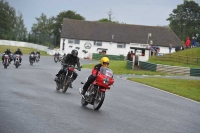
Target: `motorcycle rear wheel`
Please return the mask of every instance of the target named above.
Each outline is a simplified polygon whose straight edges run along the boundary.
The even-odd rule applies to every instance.
[[[93,109],[95,110],[99,110],[103,103],[105,98],[105,92],[98,92],[97,95],[96,99],[94,99]]]

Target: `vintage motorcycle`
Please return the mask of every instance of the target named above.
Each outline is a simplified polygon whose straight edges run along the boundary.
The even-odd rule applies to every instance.
[[[65,67],[64,72],[65,73],[63,73],[58,77],[58,81],[56,83],[56,89],[58,92],[61,88],[62,90],[62,91],[64,94],[72,83],[73,78],[72,78],[76,68],[72,65],[65,65],[68,67]]]
[[[61,62],[63,57],[61,56],[63,55],[59,55],[58,60],[60,62]]]
[[[54,56],[54,60],[56,64],[59,60],[59,56]]]
[[[18,54],[15,55],[15,60],[14,64],[16,67],[17,68],[21,65],[20,62],[20,55]]]
[[[35,57],[36,62],[39,62],[40,58],[39,59],[39,54],[36,54]]]
[[[103,67],[101,67],[96,79],[95,80],[89,87],[84,96],[82,94],[82,97],[81,102],[82,106],[87,106],[89,104],[93,105],[93,109],[95,110],[99,110],[103,103],[105,98],[105,93],[107,89],[110,89],[110,86],[113,85],[114,81],[113,76],[113,71],[111,69]],[[81,95],[82,90],[80,87],[79,92]]]
[[[4,60],[3,64],[5,69],[9,66],[10,59],[8,54],[5,54],[4,56]]]
[[[34,54],[31,54],[30,57],[30,65],[34,65],[32,64],[36,61],[35,60],[34,58],[35,58]]]

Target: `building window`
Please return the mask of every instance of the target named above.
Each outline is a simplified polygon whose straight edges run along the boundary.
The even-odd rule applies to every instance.
[[[98,41],[94,41],[94,46],[102,46],[102,42]]]
[[[75,38],[74,43],[75,44],[80,44],[80,40],[76,40]]]
[[[126,48],[126,44],[120,43],[118,43],[117,46],[117,48]]]
[[[80,40],[74,39],[68,39],[68,43],[73,44],[80,44]]]

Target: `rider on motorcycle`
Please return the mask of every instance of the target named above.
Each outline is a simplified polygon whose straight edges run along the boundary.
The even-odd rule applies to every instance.
[[[63,58],[62,63],[62,68],[58,73],[57,75],[56,73],[56,78],[54,79],[57,83],[58,82],[58,78],[60,74],[64,73],[64,69],[68,66],[66,65],[75,65],[73,66],[77,65],[79,71],[81,71],[80,62],[79,61],[79,57],[77,57],[78,55],[78,51],[77,50],[73,50],[72,49],[71,54],[68,54]],[[73,81],[72,82],[77,78],[78,74],[74,72],[72,79],[73,77]],[[72,85],[68,86],[71,88],[72,88]]]
[[[37,52],[34,54],[38,54],[39,56],[38,56],[40,60],[40,55],[40,53],[38,49]]]
[[[102,57],[100,61],[100,64],[95,65],[92,70],[92,73],[88,78],[86,82],[83,87],[81,94],[84,96],[87,90],[91,83],[92,84],[93,83],[97,76],[99,71],[100,71],[101,66],[106,67],[106,69],[109,65],[109,58],[105,57]]]
[[[35,63],[35,52],[33,51],[32,51],[29,56],[29,63],[31,59],[31,54],[33,54],[34,55],[33,58]]]
[[[2,64],[4,61],[4,56],[5,54],[9,55],[9,61],[10,59],[9,64],[12,60],[11,53],[12,53],[9,48],[4,52],[4,53],[2,57]]]
[[[14,54],[16,54],[20,55],[19,59],[20,63],[20,65],[22,60],[21,55],[23,55],[23,54],[20,49],[19,47],[17,50],[17,51],[14,52]],[[15,63],[15,59],[14,57],[14,61]]]

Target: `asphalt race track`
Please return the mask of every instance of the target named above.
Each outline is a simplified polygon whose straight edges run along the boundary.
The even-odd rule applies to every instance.
[[[42,56],[39,63],[34,63],[32,67],[28,61],[28,55],[24,55],[23,57],[22,65],[17,69],[12,63],[6,70],[1,63],[0,65],[0,133],[95,133],[174,133],[200,133],[200,103],[153,88],[140,84],[118,78],[115,74],[115,84],[106,93],[105,101],[99,111],[94,111],[91,105],[84,107],[81,106],[81,97],[78,92],[78,88],[82,87],[81,81],[84,81],[91,71],[90,69],[82,69],[82,71],[77,71],[78,75],[77,79],[73,83],[73,89],[68,89],[66,93],[58,92],[56,91],[54,79],[55,75],[59,70],[61,66],[60,63],[55,63],[52,56]],[[91,63],[93,61],[81,59],[81,64]]]

